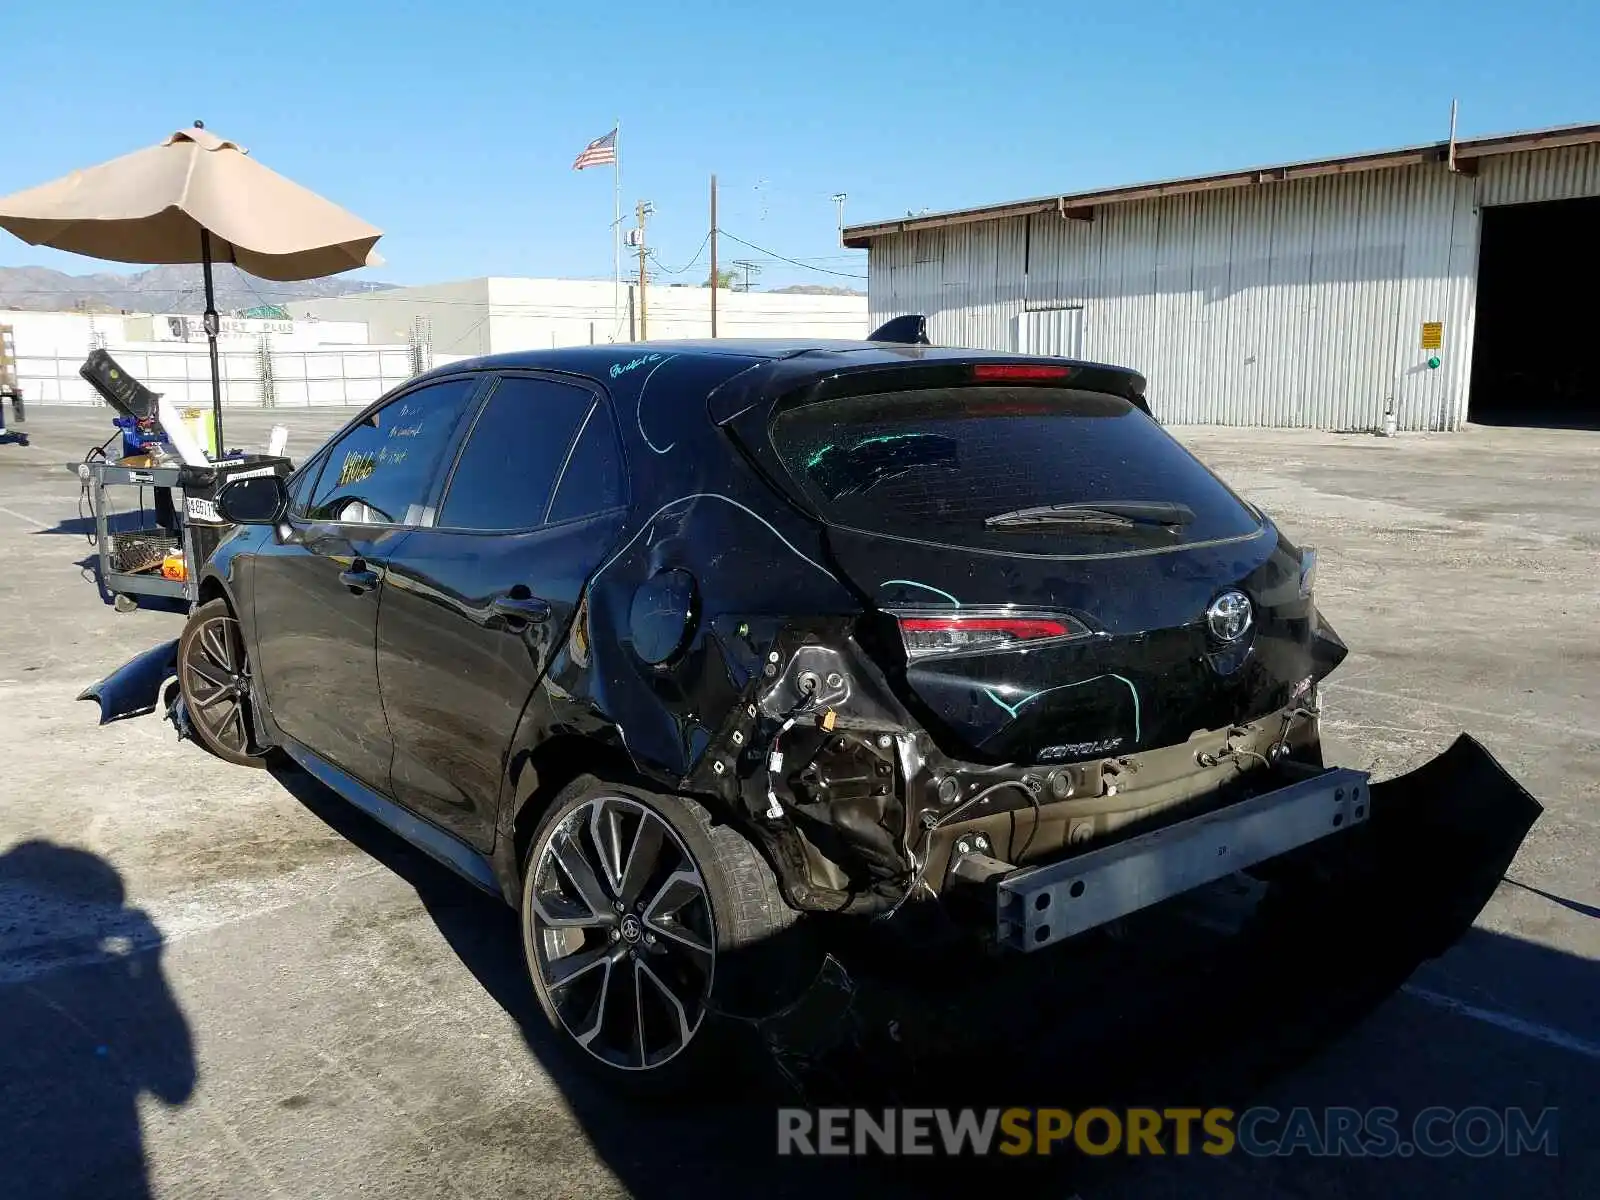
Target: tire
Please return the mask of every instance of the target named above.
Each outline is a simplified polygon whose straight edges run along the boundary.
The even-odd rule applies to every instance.
[[[560,792],[535,830],[524,866],[519,912],[526,966],[541,1006],[567,1052],[614,1088],[641,1095],[682,1094],[705,1081],[704,1068],[715,1063],[721,1082],[753,1040],[754,1018],[774,1012],[815,976],[817,965],[808,928],[782,899],[774,874],[753,846],[727,825],[714,825],[706,809],[691,800],[581,775]],[[653,850],[653,863],[640,855]]]
[[[208,752],[234,765],[258,768],[267,766],[267,756],[252,744],[250,664],[239,623],[225,599],[217,598],[197,607],[191,614],[179,641],[177,662],[179,684],[193,736]]]

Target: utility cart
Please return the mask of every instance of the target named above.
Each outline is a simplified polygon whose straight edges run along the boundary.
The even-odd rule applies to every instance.
[[[92,460],[74,466],[86,488],[94,518],[100,581],[111,594],[117,611],[126,613],[138,607],[138,596],[157,596],[194,602],[187,563],[198,561],[186,541],[189,527],[177,519],[175,503],[156,501],[154,519],[147,522],[143,491],[151,488],[156,497],[177,498],[182,492],[181,477],[185,469],[181,464],[143,467],[127,466],[112,461]],[[113,504],[110,489],[139,488],[139,520],[136,528],[112,527]],[[172,565],[176,559],[184,564],[181,573]]]
[[[237,479],[272,474],[287,476],[293,465],[286,457],[237,453],[210,461],[194,446],[179,450],[157,414],[159,397],[123,371],[104,350],[93,350],[79,373],[123,416],[114,422],[121,432],[122,454],[114,460],[95,450],[81,463],[68,465],[81,478],[93,513],[100,579],[119,612],[134,611],[143,595],[197,603],[199,570],[232,526],[218,514],[215,499],[222,486]],[[118,489],[138,488],[138,520],[133,529],[112,521]],[[145,488],[150,490],[152,506],[145,505]]]
[[[135,610],[139,596],[159,596],[196,603],[198,571],[233,526],[218,515],[215,496],[225,484],[237,479],[270,474],[286,476],[293,466],[290,459],[265,455],[244,455],[199,468],[180,464],[137,466],[95,459],[72,467],[86,486],[94,516],[100,577],[119,613]],[[156,499],[150,514],[141,494],[137,509],[141,517],[135,528],[113,527],[113,488],[151,489]]]

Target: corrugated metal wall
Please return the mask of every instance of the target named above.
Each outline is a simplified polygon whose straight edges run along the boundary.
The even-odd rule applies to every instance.
[[[934,342],[997,349],[1018,349],[1022,311],[1082,306],[1083,357],[1131,366],[1147,374],[1153,410],[1165,422],[1364,429],[1378,426],[1392,397],[1402,429],[1455,429],[1465,420],[1472,347],[1479,206],[1600,195],[1600,147],[1582,146],[1484,159],[1478,177],[1450,173],[1443,165],[1399,168],[1102,207],[1092,223],[1046,215],[920,231],[873,241],[869,263],[869,305],[873,324],[908,311],[927,313]],[[1442,367],[1431,371],[1421,344],[1422,324],[1443,322]]]
[[[1056,307],[1043,309],[1032,309],[1022,312],[1018,319],[1018,349],[1024,353],[1075,358],[1081,358],[1083,353],[1082,336],[1083,307]]]
[[[948,230],[911,234],[875,243],[869,255],[869,309],[871,314],[921,312],[930,317],[930,338],[936,342],[983,347],[1011,346],[1018,315],[1022,310],[1027,230],[1027,220],[1016,219],[952,227]]]
[[[1584,145],[1548,151],[1504,156],[1484,160],[1480,176],[1480,201],[1486,206],[1566,199],[1600,195],[1600,145]]]

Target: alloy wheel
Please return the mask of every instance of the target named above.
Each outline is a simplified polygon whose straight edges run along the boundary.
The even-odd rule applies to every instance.
[[[636,799],[608,795],[585,800],[552,827],[536,856],[528,895],[528,946],[549,1004],[571,1037],[590,1054],[616,1068],[641,1071],[659,1067],[682,1052],[693,1039],[705,1015],[715,964],[716,935],[705,879],[681,837],[662,816]]]
[[[250,701],[250,680],[248,662],[239,625],[233,616],[220,614],[206,619],[190,642],[184,666],[189,702],[188,717],[218,744],[239,755],[250,755],[250,724],[247,706]]]

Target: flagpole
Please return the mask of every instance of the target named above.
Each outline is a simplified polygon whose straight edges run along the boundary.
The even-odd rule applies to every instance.
[[[613,331],[613,341],[619,335],[621,323],[620,276],[621,222],[622,218],[621,201],[621,171],[620,116],[615,124],[614,155],[614,221],[613,226],[614,260]]]

